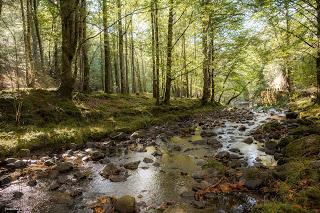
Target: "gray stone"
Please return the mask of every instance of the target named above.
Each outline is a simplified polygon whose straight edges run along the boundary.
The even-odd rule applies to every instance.
[[[243,143],[249,144],[252,144],[253,142],[253,138],[251,137],[246,138],[243,142]]]
[[[111,175],[110,177],[109,175],[109,180],[112,182],[125,182],[127,179],[127,177],[123,175]]]
[[[153,159],[145,157],[143,160],[143,162],[148,163],[153,163],[154,162]]]
[[[94,161],[98,161],[104,158],[105,156],[105,154],[100,151],[96,151],[98,150],[91,152],[90,157],[91,155],[91,160]]]
[[[60,173],[65,173],[70,171],[73,170],[73,164],[70,162],[61,162],[56,165],[56,170]]]
[[[12,179],[10,175],[7,175],[0,177],[0,187],[3,187],[8,184],[12,181]]]
[[[238,128],[238,130],[243,132],[244,131],[247,129],[246,126],[242,125]]]
[[[49,159],[45,161],[44,164],[44,165],[50,167],[48,166],[52,166],[55,165],[54,161],[51,159]]]
[[[259,178],[254,178],[256,179],[249,179],[245,181],[245,186],[250,190],[254,190],[258,189],[262,186],[263,182],[263,180]]]
[[[217,158],[222,159],[229,159],[230,157],[230,153],[227,151],[223,151],[219,152],[216,156]]]
[[[136,161],[134,162],[126,163],[124,166],[124,168],[131,170],[136,170],[138,167],[140,163],[140,161]]]
[[[37,185],[37,181],[33,179],[32,179],[28,181],[27,184],[28,186],[33,187]]]

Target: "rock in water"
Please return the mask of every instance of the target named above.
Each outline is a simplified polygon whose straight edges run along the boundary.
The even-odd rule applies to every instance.
[[[59,173],[65,173],[71,171],[73,168],[73,164],[69,162],[61,162],[57,164],[56,168]]]
[[[298,113],[289,111],[287,112],[285,112],[286,118],[289,119],[297,119],[299,115]]]
[[[132,213],[136,212],[135,203],[136,205],[135,198],[128,195],[126,195],[122,197],[118,199],[117,199],[114,206],[115,206],[115,210],[120,213]]]
[[[242,142],[248,144],[252,144],[253,142],[253,138],[251,137],[247,138]]]
[[[138,167],[140,163],[140,161],[134,161],[136,162],[131,162],[124,165],[125,168],[131,170],[136,170]]]
[[[145,157],[143,160],[143,162],[148,163],[153,163],[154,161],[150,158]]]
[[[12,181],[12,179],[10,175],[5,175],[7,176],[0,177],[0,187],[2,187],[8,184]]]
[[[246,130],[246,126],[242,125],[237,129],[240,131],[245,131]]]
[[[97,161],[103,159],[105,156],[105,154],[100,151],[94,151],[90,154],[91,156],[92,161]]]

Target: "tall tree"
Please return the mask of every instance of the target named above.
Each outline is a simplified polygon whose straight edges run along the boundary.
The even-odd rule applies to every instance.
[[[60,11],[62,31],[62,52],[61,75],[61,83],[59,89],[59,93],[63,96],[67,98],[72,98],[72,93],[74,89],[75,80],[74,76],[72,72],[72,64],[76,51],[79,41],[79,32],[78,27],[79,29],[80,5],[80,0],[60,0]]]
[[[89,92],[89,80],[90,68],[88,58],[88,49],[87,30],[87,22],[86,24],[87,16],[87,4],[86,0],[81,0],[81,12],[82,30],[82,34],[81,39],[82,37],[81,46],[82,64],[83,74],[82,91],[85,92]]]
[[[171,91],[172,77],[172,59],[173,39],[173,19],[174,15],[173,10],[173,0],[169,0],[169,8],[168,25],[168,29],[167,48],[167,56],[166,75],[166,82],[165,93],[164,102],[165,104],[169,104],[170,102]]]
[[[160,72],[160,53],[159,34],[159,26],[158,21],[159,17],[158,4],[158,0],[154,0],[154,31],[155,49],[155,71],[156,79],[155,84],[156,84],[155,88],[156,92],[156,105],[159,105],[160,103],[160,82],[159,78]]]
[[[122,16],[122,7],[121,0],[117,0],[118,18],[118,39],[119,45],[118,49],[119,53],[119,59],[120,77],[120,92],[123,94],[125,94],[127,90],[126,91],[125,76],[125,71],[124,60],[124,56],[123,35]]]
[[[104,89],[105,93],[112,93],[112,65],[111,60],[110,43],[109,38],[108,19],[108,9],[107,0],[103,0],[102,4],[103,14],[103,19],[104,39],[104,78]]]
[[[137,93],[137,87],[136,78],[136,74],[135,57],[135,50],[133,34],[133,23],[131,19],[131,25],[130,29],[131,28],[130,32],[131,36],[131,68],[132,84],[132,93]]]

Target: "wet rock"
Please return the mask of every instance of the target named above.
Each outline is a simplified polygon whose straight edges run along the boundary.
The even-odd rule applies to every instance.
[[[206,202],[202,200],[196,201],[198,200],[195,200],[191,202],[192,206],[198,209],[204,209],[206,205]]]
[[[230,153],[227,151],[223,151],[219,152],[216,156],[216,158],[223,159],[229,159],[230,157]]]
[[[216,140],[218,139],[212,138],[208,138],[207,140],[207,144],[211,146],[216,149],[221,148],[223,145],[219,142],[221,141]]]
[[[124,166],[124,168],[131,170],[136,170],[138,167],[140,163],[140,161],[136,161],[134,162],[126,163]]]
[[[105,154],[100,151],[96,151],[98,150],[91,152],[90,157],[91,155],[91,160],[94,161],[98,161],[104,158],[105,156]]]
[[[64,184],[68,182],[68,177],[66,176],[61,176],[61,175],[57,177],[57,182],[60,184]]]
[[[127,176],[123,175],[111,175],[110,177],[109,175],[109,180],[112,182],[125,182],[127,180]]]
[[[269,150],[275,150],[277,147],[277,142],[275,141],[271,141],[273,140],[265,142],[265,148],[267,148]]]
[[[253,138],[251,137],[247,138],[242,142],[248,144],[252,144],[253,142]]]
[[[202,166],[206,164],[206,161],[202,159],[198,159],[200,160],[197,160],[196,164],[199,166]]]
[[[55,164],[53,160],[51,159],[47,159],[49,160],[45,160],[44,165],[50,167],[50,166],[54,166]]]
[[[13,169],[19,169],[27,167],[28,164],[26,160],[19,160],[15,161],[12,165]]]
[[[119,167],[112,163],[110,163],[106,165],[100,173],[101,177],[102,175],[103,177],[108,179],[111,175],[117,175],[125,173],[124,169]]]
[[[155,162],[154,161],[153,166],[158,167],[160,167],[160,163],[159,162]]]
[[[13,199],[20,199],[23,195],[23,193],[19,191],[14,191],[13,194]]]
[[[60,173],[65,173],[70,171],[73,170],[73,164],[70,162],[59,162],[56,166],[56,170]]]
[[[8,184],[12,181],[12,179],[10,175],[6,175],[2,177],[0,177],[0,187],[3,187]]]
[[[159,150],[157,150],[153,152],[152,155],[156,157],[158,156],[162,156],[163,155],[161,151]]]
[[[244,131],[247,129],[246,126],[242,125],[238,128],[238,130],[243,132]]]
[[[230,155],[230,159],[240,159],[244,157],[237,154],[231,153]]]
[[[169,151],[174,151],[178,152],[182,150],[182,147],[180,145],[174,144],[169,147]]]
[[[37,180],[32,179],[27,182],[27,186],[33,187],[37,185]]]
[[[203,137],[208,137],[217,136],[217,133],[213,130],[201,130],[200,135]]]
[[[154,162],[153,159],[145,157],[143,160],[143,162],[148,163],[153,163]]]
[[[299,114],[295,112],[294,112],[289,111],[285,112],[285,115],[287,119],[297,119],[299,115]]]
[[[245,181],[245,186],[250,190],[255,190],[261,187],[263,183],[263,180],[259,178],[255,178],[257,179],[249,179]]]
[[[17,160],[14,158],[7,158],[4,160],[4,164],[7,164],[5,165],[10,164],[11,164],[15,162]]]
[[[237,160],[234,160],[230,161],[230,167],[232,168],[236,168],[241,167],[241,161]]]
[[[240,149],[236,148],[232,148],[228,151],[236,153],[240,153]]]
[[[117,199],[114,205],[115,206],[115,210],[120,213],[132,213],[136,212],[136,202],[134,197],[127,195],[126,195],[122,197],[118,199]]]
[[[107,164],[111,162],[109,158],[107,157],[104,158],[99,160],[100,163],[103,164]]]

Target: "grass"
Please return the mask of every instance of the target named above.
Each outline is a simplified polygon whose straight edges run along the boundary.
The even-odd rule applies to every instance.
[[[79,146],[88,141],[98,141],[103,139],[112,133],[117,132],[130,132],[153,125],[174,122],[198,113],[206,113],[211,111],[215,108],[213,105],[201,106],[199,100],[189,99],[179,99],[173,100],[170,106],[155,106],[154,101],[151,97],[142,95],[107,95],[101,92],[97,92],[89,95],[81,94],[76,94],[72,101],[60,98],[54,91],[40,90],[27,90],[18,92],[0,92],[0,156],[6,156],[16,154],[20,149],[41,150],[47,150],[65,148],[72,146]],[[21,106],[19,123],[16,117],[18,106]]]

